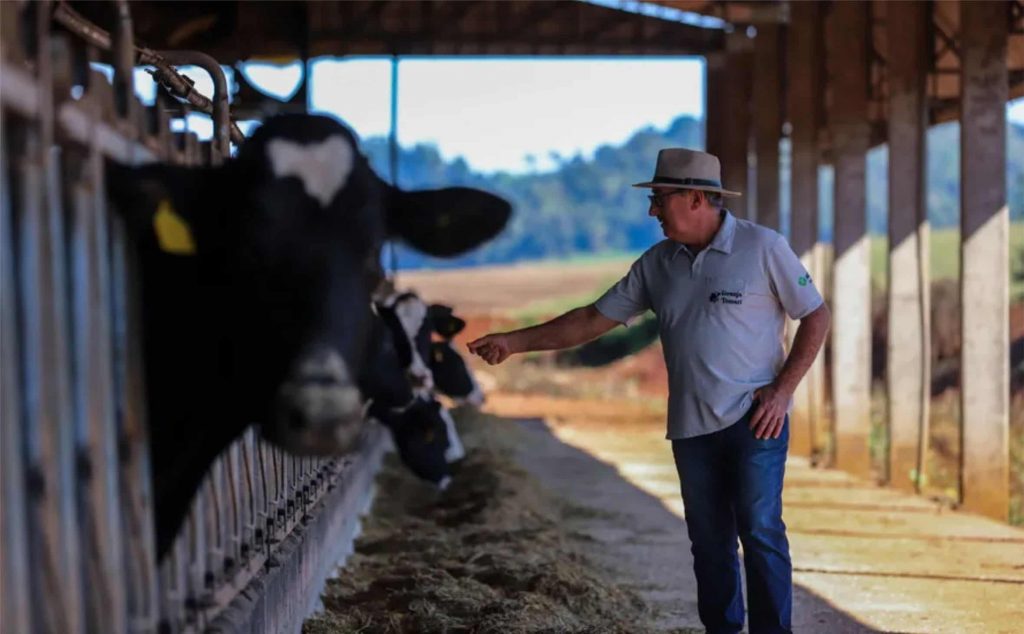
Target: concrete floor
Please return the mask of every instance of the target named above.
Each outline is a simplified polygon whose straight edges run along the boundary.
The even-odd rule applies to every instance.
[[[791,458],[787,465],[784,518],[789,529],[795,581],[794,629],[799,632],[1021,632],[1024,622],[1024,531],[978,516],[950,510],[928,500],[886,489],[837,471],[812,468],[804,459]],[[641,594],[657,612],[656,623],[665,630],[699,628],[689,547],[670,447],[658,425],[633,423],[628,407],[617,413],[614,405],[601,405],[601,417],[587,415],[594,403],[542,396],[491,394],[486,410],[510,419],[529,433],[518,459],[524,467],[580,509],[567,522],[582,549],[625,584]]]

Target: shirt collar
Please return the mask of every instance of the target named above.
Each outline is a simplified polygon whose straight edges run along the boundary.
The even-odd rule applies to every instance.
[[[716,234],[709,247],[720,251],[727,254],[731,253],[736,226],[736,221],[734,217],[728,209],[722,209],[722,222],[719,229]]]
[[[711,242],[707,248],[714,249],[726,254],[731,254],[736,225],[735,218],[728,209],[722,209],[721,214],[722,221],[719,228]],[[673,253],[673,257],[683,250],[689,253],[688,248],[683,244],[677,242],[678,246]]]

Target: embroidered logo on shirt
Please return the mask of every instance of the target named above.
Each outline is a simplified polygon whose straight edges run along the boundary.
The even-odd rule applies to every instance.
[[[716,303],[739,305],[743,303],[743,292],[727,291],[715,291],[709,297],[709,303]]]
[[[806,274],[798,278],[798,283],[801,287],[811,284],[812,280],[810,274]]]

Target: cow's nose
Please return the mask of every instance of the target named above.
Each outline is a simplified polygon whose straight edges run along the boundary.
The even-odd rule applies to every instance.
[[[303,383],[292,383],[282,388],[279,394],[277,413],[268,430],[268,438],[292,453],[321,455],[346,453],[356,448],[363,424],[363,400],[357,387],[315,380]]]
[[[361,395],[355,386],[314,383],[309,383],[282,394],[281,411],[281,421],[289,430],[298,431],[315,430],[328,427],[352,417],[361,418],[363,407]]]
[[[337,352],[325,347],[310,350],[297,361],[289,378],[281,387],[278,393],[276,411],[267,431],[269,438],[287,450],[305,454],[340,454],[352,450],[358,441],[362,426],[363,399],[360,392],[350,379],[351,374],[346,363]]]

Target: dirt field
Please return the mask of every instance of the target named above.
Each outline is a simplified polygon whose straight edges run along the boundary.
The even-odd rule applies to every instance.
[[[454,305],[463,315],[505,317],[533,306],[567,297],[584,297],[590,294],[597,294],[605,282],[613,281],[627,272],[630,265],[629,260],[614,260],[606,262],[577,266],[567,266],[554,263],[528,264],[500,267],[482,267],[473,269],[446,271],[404,272],[400,274],[397,281],[399,286],[415,290],[432,301]]]

